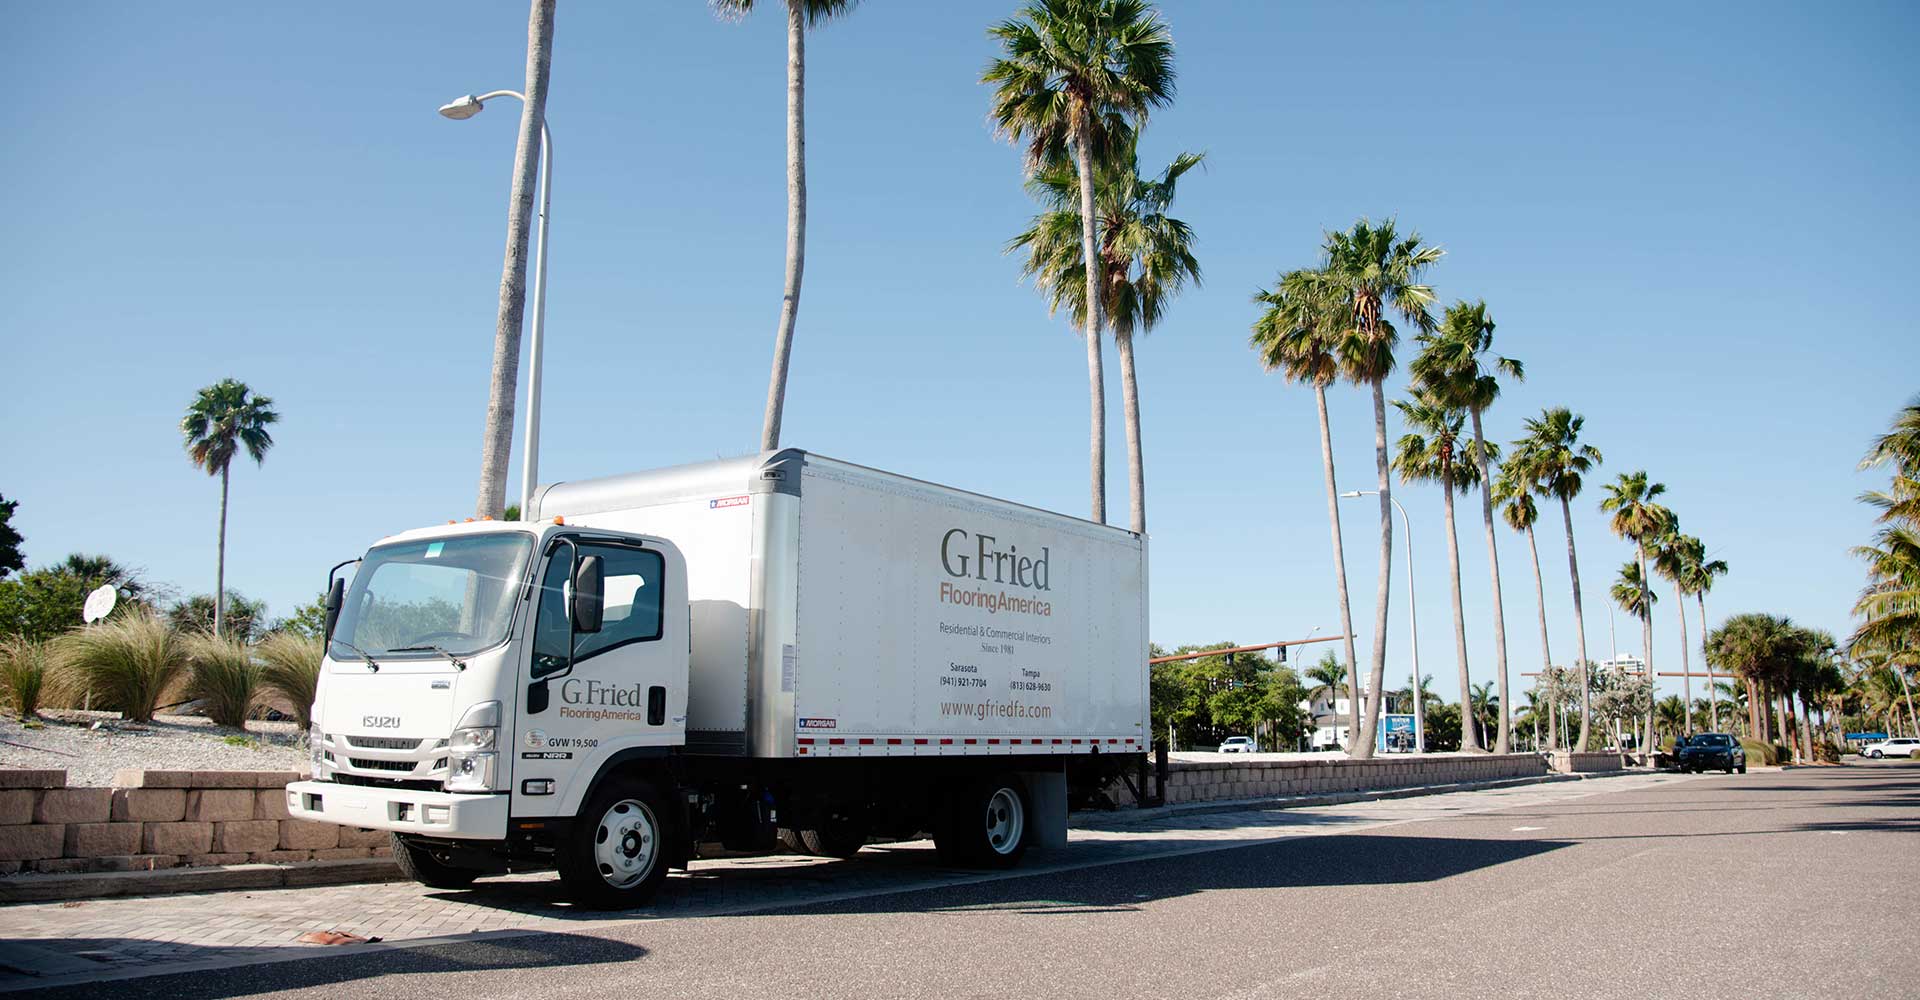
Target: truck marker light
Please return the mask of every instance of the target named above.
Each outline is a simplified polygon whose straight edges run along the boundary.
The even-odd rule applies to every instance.
[[[846,741],[844,738],[831,738],[827,741],[829,745],[844,745]]]
[[[898,738],[890,738],[886,741],[888,745],[901,745],[903,741]]]
[[[797,742],[801,745],[812,745],[816,741],[812,738],[798,738]]]
[[[876,741],[872,738],[859,738],[857,741],[858,745],[873,745]]]
[[[979,741],[976,739],[968,738],[964,740],[964,745],[976,745]]]
[[[1065,741],[1059,738],[1054,738],[1051,742],[1055,745],[1061,744]]]
[[[530,795],[550,795],[554,793],[555,782],[551,779],[525,779],[522,784],[522,793]],[[544,823],[521,823],[519,829],[536,829],[544,827]]]
[[[927,745],[930,741],[925,738],[917,738],[913,741],[915,745]]]
[[[991,738],[986,742],[990,745],[998,745],[1002,740],[995,738]]]
[[[564,516],[557,516],[553,518],[553,523],[556,525],[565,525]]]
[[[1070,741],[1074,745],[1078,745],[1082,743],[1082,740],[1078,738],[1075,738]]]
[[[953,739],[949,738],[943,738],[938,742],[942,745],[950,745],[954,743]]]

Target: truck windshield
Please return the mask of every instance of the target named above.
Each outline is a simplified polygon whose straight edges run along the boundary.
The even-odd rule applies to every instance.
[[[337,660],[360,660],[363,652],[379,659],[399,649],[402,656],[438,657],[432,645],[457,655],[470,655],[498,644],[506,638],[514,604],[532,546],[532,537],[519,531],[404,542],[375,547],[365,557],[346,596],[329,652]]]

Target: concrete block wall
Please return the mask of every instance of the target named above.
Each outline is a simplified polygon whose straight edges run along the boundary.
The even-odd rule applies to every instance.
[[[1617,771],[1625,769],[1627,765],[1626,755],[1618,752],[1581,752],[1559,751],[1553,754],[1551,765],[1554,771],[1561,773],[1583,773]]]
[[[306,776],[298,772],[127,770],[118,772],[112,788],[68,788],[64,770],[0,769],[0,874],[149,870],[187,866],[339,860],[391,856],[386,833],[290,819],[283,786]]]
[[[1166,792],[1168,804],[1254,798],[1345,793],[1541,776],[1548,773],[1547,762],[1539,754],[1390,756],[1365,761],[1341,759],[1280,761],[1171,762]]]

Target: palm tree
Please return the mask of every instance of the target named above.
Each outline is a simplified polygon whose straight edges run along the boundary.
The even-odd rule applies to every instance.
[[[1880,525],[1871,544],[1855,548],[1853,553],[1868,563],[1868,582],[1853,610],[1864,620],[1847,639],[1848,651],[1856,658],[1880,661],[1904,682],[1907,670],[1920,665],[1920,397],[1916,397],[1895,418],[1889,432],[1876,440],[1861,463],[1862,470],[1891,463],[1894,476],[1887,490],[1864,493],[1860,499],[1879,510],[1876,520]],[[1909,695],[1909,715],[1914,715]]]
[[[1695,567],[1705,560],[1704,546],[1699,539],[1680,533],[1674,525],[1656,539],[1654,566],[1656,571],[1674,585],[1682,651],[1683,705],[1692,702],[1690,656],[1687,632],[1684,597],[1690,593],[1689,588],[1696,575]]]
[[[1101,312],[1119,353],[1123,383],[1123,407],[1129,462],[1131,530],[1142,534],[1146,530],[1139,402],[1133,350],[1134,335],[1150,332],[1163,318],[1169,301],[1190,281],[1200,284],[1200,267],[1192,252],[1194,235],[1189,225],[1168,215],[1181,176],[1204,161],[1204,154],[1182,153],[1156,177],[1141,176],[1133,144],[1095,165],[1095,204],[1100,237],[1098,286],[1102,291]],[[1077,172],[1064,163],[1045,166],[1028,186],[1047,209],[1008,245],[1008,250],[1026,249],[1025,274],[1035,276],[1056,311],[1064,305],[1077,323],[1085,323],[1085,282]]]
[[[1662,731],[1673,733],[1677,738],[1684,737],[1690,726],[1688,702],[1678,695],[1670,695],[1656,703],[1655,709],[1658,726]],[[1649,747],[1656,745],[1650,742]]]
[[[1392,219],[1375,226],[1363,217],[1347,230],[1326,233],[1319,278],[1351,304],[1350,327],[1339,345],[1343,374],[1352,382],[1370,385],[1374,412],[1380,546],[1369,692],[1361,727],[1368,738],[1358,745],[1360,759],[1371,758],[1384,677],[1392,563],[1391,459],[1387,441],[1384,381],[1395,370],[1398,332],[1385,314],[1390,309],[1418,331],[1427,332],[1436,328],[1430,309],[1434,296],[1431,287],[1420,282],[1424,271],[1444,257],[1444,250],[1425,244],[1418,232],[1400,236]]]
[[[222,635],[225,603],[224,568],[231,461],[242,447],[258,466],[274,443],[267,427],[278,420],[270,398],[255,394],[246,384],[230,378],[199,390],[179,424],[190,460],[209,475],[219,475],[221,483],[214,632]]]
[[[1586,750],[1589,744],[1592,688],[1585,636],[1582,598],[1570,505],[1583,489],[1584,476],[1603,461],[1601,452],[1579,440],[1585,418],[1563,407],[1545,409],[1539,418],[1528,418],[1525,423],[1527,436],[1514,446],[1527,455],[1527,462],[1544,494],[1558,499],[1563,511],[1575,620],[1576,658],[1581,696],[1581,722],[1575,750]]]
[[[1493,489],[1494,498],[1500,502],[1502,516],[1510,528],[1525,535],[1528,542],[1531,565],[1535,583],[1543,672],[1552,668],[1547,617],[1544,601],[1544,588],[1534,531],[1539,514],[1534,498],[1537,478],[1529,464],[1530,456],[1523,451],[1516,451],[1502,464]],[[1557,735],[1552,724],[1553,706],[1549,704],[1550,720],[1549,732],[1553,745],[1557,746]]]
[[[1393,464],[1404,482],[1428,481],[1439,485],[1442,490],[1457,663],[1462,691],[1469,690],[1470,677],[1461,593],[1459,557],[1453,500],[1455,493],[1466,493],[1478,480],[1479,463],[1466,453],[1474,448],[1459,441],[1465,419],[1462,411],[1421,390],[1412,401],[1394,401],[1410,431],[1399,440]],[[1468,752],[1484,747],[1467,718],[1463,714],[1461,748]]]
[[[1707,560],[1704,544],[1696,537],[1689,536],[1691,540],[1683,573],[1683,582],[1677,585],[1678,592],[1695,596],[1700,619],[1704,665],[1709,675],[1707,687],[1713,725],[1717,726],[1718,713],[1717,702],[1719,687],[1712,682],[1712,668],[1707,657],[1707,637],[1710,627],[1703,598],[1716,578],[1728,573],[1728,564],[1723,560]]]
[[[1610,592],[1615,604],[1640,620],[1644,639],[1649,636],[1651,627],[1651,609],[1657,598],[1650,586],[1648,578],[1639,563],[1630,561],[1624,565]],[[1654,675],[1649,661],[1646,666],[1646,675],[1651,682]],[[1651,715],[1647,721],[1647,739],[1651,740]]]
[[[990,64],[981,81],[995,87],[991,114],[1000,135],[1026,146],[1030,174],[1071,151],[1078,175],[1086,309],[1083,328],[1087,347],[1091,401],[1091,518],[1105,523],[1105,426],[1103,368],[1100,343],[1101,304],[1098,280],[1094,162],[1132,122],[1135,130],[1151,108],[1169,104],[1175,91],[1171,35],[1155,9],[1140,0],[1030,0],[1019,15],[989,30],[1002,46],[1002,56]]]
[[[526,288],[527,260],[541,129],[544,118],[553,43],[555,0],[533,0],[529,20],[526,80],[509,207],[508,230],[492,358],[488,402],[483,433],[483,448],[475,517],[497,517],[502,515],[511,444]]]
[[[1678,526],[1670,511],[1654,501],[1666,491],[1663,484],[1650,482],[1645,470],[1622,474],[1606,487],[1608,495],[1601,501],[1600,510],[1611,514],[1610,528],[1617,536],[1634,543],[1637,553],[1639,586],[1647,592],[1648,613],[1641,615],[1644,666],[1650,679],[1654,677],[1652,621],[1650,610],[1652,599],[1649,569],[1649,547],[1661,534]],[[1651,735],[1652,718],[1650,709],[1646,722]]]
[[[859,0],[785,0],[787,23],[787,89],[786,154],[788,203],[785,272],[782,302],[760,446],[764,452],[778,449],[792,341],[801,289],[805,250],[806,202],[804,105],[805,41],[807,30],[850,9]],[[743,17],[755,7],[755,0],[712,0],[717,11],[729,17]]]
[[[1337,704],[1340,686],[1344,683],[1348,686],[1350,705],[1352,700],[1350,671],[1329,652],[1317,663],[1305,671],[1305,678],[1316,683],[1306,689],[1310,705],[1313,699],[1325,695],[1330,713],[1338,717]],[[1357,733],[1356,729],[1349,732]]]
[[[1357,672],[1354,637],[1326,394],[1326,388],[1341,374],[1337,350],[1341,336],[1351,326],[1350,307],[1344,296],[1328,294],[1328,283],[1307,271],[1293,271],[1281,276],[1273,290],[1261,289],[1253,300],[1266,307],[1253,326],[1251,341],[1267,370],[1279,369],[1288,380],[1312,385],[1318,415],[1323,468],[1346,663],[1350,677]],[[1349,696],[1349,731],[1360,733],[1359,698]]]
[[[1486,730],[1492,728],[1495,723],[1494,713],[1501,708],[1493,682],[1482,682],[1470,688],[1471,721],[1468,725],[1477,728],[1480,734],[1484,737]],[[1467,746],[1463,744],[1463,749],[1474,749]]]
[[[1516,381],[1524,380],[1522,363],[1490,353],[1494,327],[1484,301],[1470,304],[1461,300],[1447,309],[1438,333],[1423,333],[1417,338],[1424,348],[1409,366],[1416,380],[1469,413],[1476,451],[1481,504],[1491,580],[1496,678],[1502,707],[1494,753],[1505,754],[1510,750],[1511,730],[1503,592],[1501,584],[1493,509],[1493,485],[1482,422],[1483,413],[1498,399],[1502,374]]]
[[[1740,677],[1744,683],[1748,713],[1748,733],[1754,738],[1770,742],[1774,739],[1768,705],[1785,674],[1798,642],[1795,625],[1788,618],[1762,613],[1746,613],[1729,617],[1721,626],[1710,633],[1708,644],[1710,662]]]

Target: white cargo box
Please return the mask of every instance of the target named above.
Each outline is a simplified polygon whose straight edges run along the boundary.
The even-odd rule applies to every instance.
[[[688,746],[690,752],[774,757],[1139,752],[1148,740],[1146,540],[1130,532],[790,449],[772,454],[543,487],[530,516],[665,538],[686,555],[692,632]]]

